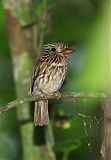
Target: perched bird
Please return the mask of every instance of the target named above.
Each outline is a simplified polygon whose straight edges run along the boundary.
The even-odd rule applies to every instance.
[[[44,94],[48,94],[53,93],[58,91],[63,83],[64,80],[66,75],[67,69],[68,57],[67,55],[72,53],[73,51],[73,49],[69,49],[67,44],[63,43],[50,43],[52,44],[47,44],[43,45],[41,54],[39,58],[37,60],[32,77],[31,88],[31,94],[34,95],[38,95],[44,93]],[[46,100],[41,100],[37,102],[35,102],[34,118],[34,122],[35,126],[39,126],[48,125],[49,121],[48,108],[48,100],[44,99]]]

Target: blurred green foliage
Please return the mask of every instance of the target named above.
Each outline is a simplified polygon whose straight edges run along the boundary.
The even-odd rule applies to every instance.
[[[92,92],[95,91],[104,91],[107,84],[105,77],[106,73],[106,69],[105,62],[106,64],[107,39],[108,34],[107,30],[108,18],[107,20],[108,12],[107,14],[108,9],[104,1],[96,0],[60,0],[53,1],[47,0],[46,2],[51,15],[51,29],[49,34],[45,38],[45,42],[65,41],[72,45],[77,50],[75,54],[71,55],[66,80],[61,90],[64,91],[84,91],[84,90]],[[54,103],[54,108],[55,112],[52,115],[52,119],[56,125],[57,120],[60,124],[65,118],[65,123],[58,128],[55,124],[54,129],[55,143],[54,150],[57,154],[57,160],[64,160],[68,159],[73,160],[73,159],[82,160],[84,156],[86,160],[90,160],[93,155],[93,159],[99,159],[100,139],[100,132],[101,127],[100,123],[101,109],[101,105],[99,101],[90,101],[86,99],[86,101],[78,101],[78,103],[73,102],[65,104],[62,102],[58,102]],[[3,10],[2,4],[0,4],[0,35],[1,39],[0,44],[0,104],[2,104],[12,100],[16,98],[15,92],[15,88],[13,78],[13,71],[8,38],[5,20],[5,16]],[[0,160],[8,160],[21,159],[20,137],[15,110],[12,110],[0,115]],[[40,19],[42,15],[42,11],[43,7],[40,0],[34,1],[35,5],[34,8],[36,17]],[[90,142],[91,148],[87,146]],[[78,115],[82,113],[83,117]],[[66,127],[63,126],[67,123]]]
[[[0,0],[0,3],[0,43],[0,103],[1,105],[12,100],[16,98],[15,93],[14,83],[13,76],[13,71],[11,58],[8,40],[7,27],[6,29],[5,17],[2,5]],[[20,146],[20,142],[19,130],[17,122],[16,111],[14,110],[12,110],[10,111],[0,115],[0,160],[12,160],[21,158],[20,152],[21,152]]]
[[[110,66],[108,66],[110,62],[110,58],[109,43],[108,33],[109,31],[109,23],[108,18],[109,16],[107,10],[108,12],[108,5],[105,5],[104,3],[103,11],[102,9],[97,19],[94,23],[92,27],[92,32],[90,36],[88,38],[86,49],[87,58],[84,67],[81,77],[78,78],[76,82],[77,87],[79,84],[82,89],[83,87],[83,90],[96,91],[105,91],[108,81],[107,76],[108,78],[108,70],[110,70]]]

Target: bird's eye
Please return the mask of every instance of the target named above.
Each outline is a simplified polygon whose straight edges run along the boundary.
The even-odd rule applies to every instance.
[[[56,48],[52,47],[54,48],[51,48],[51,51],[56,51]]]

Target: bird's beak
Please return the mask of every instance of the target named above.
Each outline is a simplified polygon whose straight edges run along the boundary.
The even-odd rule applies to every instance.
[[[66,49],[62,52],[65,54],[70,54],[74,52],[75,52],[75,50],[67,48],[68,49]]]

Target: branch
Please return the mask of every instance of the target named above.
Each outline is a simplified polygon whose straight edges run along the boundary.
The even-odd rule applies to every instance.
[[[88,99],[99,99],[108,98],[108,96],[106,94],[102,93],[93,93],[77,92],[72,92],[70,93],[59,93],[59,94],[57,93],[45,95],[46,94],[38,95],[29,96],[27,97],[19,100],[15,100],[13,101],[8,103],[1,106],[0,107],[0,113],[5,112],[10,109],[16,107],[20,106],[26,103],[28,103],[32,101],[37,101],[47,99],[56,99],[67,100],[74,99],[72,100]]]

